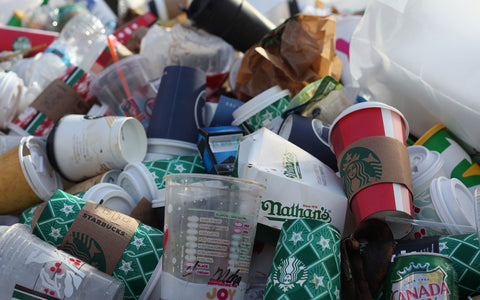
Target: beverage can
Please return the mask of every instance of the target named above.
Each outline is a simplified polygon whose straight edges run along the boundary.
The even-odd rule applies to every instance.
[[[447,256],[436,253],[409,253],[396,256],[392,265],[386,279],[387,286],[386,293],[386,299],[459,299],[458,291],[456,283],[456,274],[451,259]]]

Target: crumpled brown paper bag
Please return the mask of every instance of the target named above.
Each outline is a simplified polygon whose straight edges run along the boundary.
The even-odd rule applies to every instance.
[[[300,14],[288,19],[282,24],[262,38],[260,42],[250,48],[245,54],[236,79],[234,94],[240,101],[247,101],[267,89],[277,84],[283,89],[288,89],[293,97],[304,87],[308,84],[329,75],[338,80],[340,79],[342,62],[335,54],[335,36],[336,22],[333,16],[324,17]]]

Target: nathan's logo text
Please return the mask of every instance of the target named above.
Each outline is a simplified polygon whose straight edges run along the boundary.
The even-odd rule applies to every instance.
[[[289,218],[284,218],[287,217],[306,218],[320,220],[326,222],[331,222],[331,218],[330,213],[326,208],[322,207],[319,209],[302,208],[299,204],[294,204],[290,206],[284,206],[279,202],[275,202],[272,200],[267,200],[263,201],[261,207],[263,211],[268,212],[267,219],[277,221],[285,221]]]
[[[303,179],[302,178],[302,176],[299,163],[297,158],[295,154],[290,152],[285,152],[284,157],[283,165],[285,169],[283,173],[286,177],[291,178]]]

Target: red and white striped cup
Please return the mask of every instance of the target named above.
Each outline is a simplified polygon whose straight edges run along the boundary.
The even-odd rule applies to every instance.
[[[406,140],[409,130],[408,123],[400,111],[388,105],[378,102],[362,102],[345,109],[332,123],[329,136],[329,145],[339,161],[339,166],[342,152],[353,143],[366,138],[379,136],[392,138],[401,142],[406,147]],[[357,225],[364,220],[368,218],[384,219],[389,216],[413,219],[412,196],[406,185],[392,182],[381,182],[363,188],[354,194],[350,202],[350,207]],[[395,238],[401,238],[411,231],[412,225],[402,222],[392,223],[388,222]],[[382,171],[396,172],[396,169]],[[405,170],[405,166],[400,166]],[[411,183],[411,173],[409,178]],[[397,163],[394,159],[393,164]]]

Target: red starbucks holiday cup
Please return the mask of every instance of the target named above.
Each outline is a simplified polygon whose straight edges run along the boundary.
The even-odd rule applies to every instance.
[[[338,167],[356,224],[368,218],[384,219],[388,216],[407,218],[413,218],[411,187],[411,175],[406,140],[409,130],[407,121],[397,109],[379,102],[362,102],[345,109],[333,122],[330,129],[329,140],[330,147],[337,157]],[[411,224],[390,223],[390,227],[395,237],[400,238],[411,232]]]

